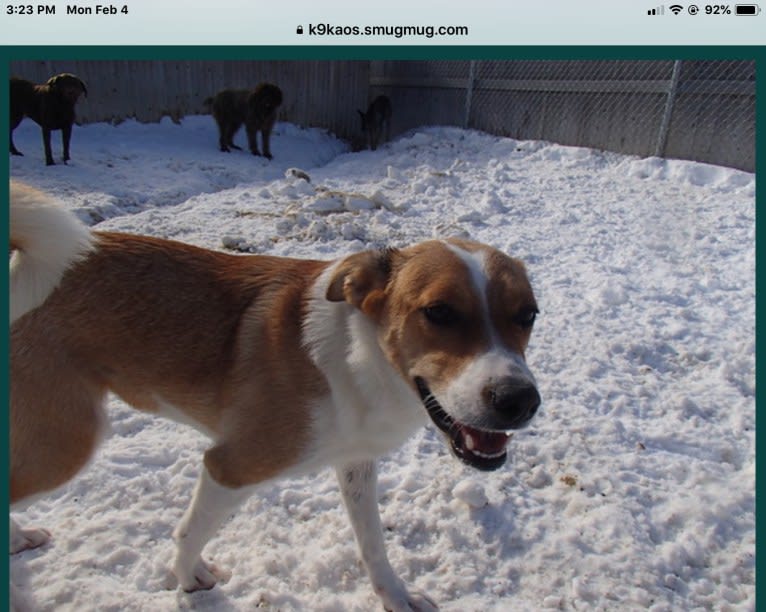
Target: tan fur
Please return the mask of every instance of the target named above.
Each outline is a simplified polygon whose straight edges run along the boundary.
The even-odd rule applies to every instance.
[[[65,482],[81,467],[96,444],[101,401],[106,391],[111,389],[136,408],[156,413],[160,402],[170,403],[225,441],[208,453],[205,464],[221,483],[232,486],[256,482],[287,468],[306,441],[307,399],[322,390],[323,381],[300,346],[301,318],[307,289],[327,264],[311,261],[232,256],[159,239],[114,234],[97,234],[97,252],[68,272],[44,305],[21,318],[11,330],[11,457],[12,502],[32,492],[48,490]],[[41,451],[40,440],[57,440]]]
[[[157,413],[168,403],[211,432],[219,442],[205,454],[205,463],[212,476],[224,486],[238,487],[268,479],[289,468],[309,442],[310,400],[327,393],[327,384],[302,346],[301,331],[310,288],[329,263],[262,256],[235,256],[154,238],[98,232],[95,252],[70,270],[43,306],[27,314],[11,327],[11,502],[63,484],[82,467],[98,443],[103,398],[109,389],[140,410]],[[434,241],[401,250],[352,255],[340,263],[326,291],[329,301],[346,301],[377,322],[380,343],[388,358],[412,387],[415,375],[434,381],[449,381],[490,344],[490,332],[468,270],[444,243]],[[535,303],[522,263],[488,249],[492,281],[487,290],[493,326],[507,345],[523,354],[530,332],[512,324],[508,313]],[[427,323],[422,309],[442,301],[461,312],[461,324],[444,330]],[[457,241],[459,247],[471,251],[481,245]],[[39,440],[56,439],[58,443],[40,446]]]
[[[524,265],[521,261],[514,260],[514,265],[507,265],[507,258],[497,251],[491,251],[488,256],[488,274],[492,281],[488,287],[488,300],[493,326],[506,345],[520,354],[524,355],[531,333],[531,328],[521,329],[504,313],[514,313],[524,308],[528,308],[536,304]]]

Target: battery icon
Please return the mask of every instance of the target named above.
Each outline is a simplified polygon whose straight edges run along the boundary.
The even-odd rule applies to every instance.
[[[760,7],[755,4],[736,4],[735,7],[735,14],[739,16],[757,16],[760,12]]]

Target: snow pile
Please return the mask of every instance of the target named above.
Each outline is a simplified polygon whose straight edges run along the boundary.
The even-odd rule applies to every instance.
[[[11,159],[11,175],[59,195],[83,220],[99,228],[163,236],[211,248],[329,259],[368,248],[452,235],[472,236],[525,260],[542,310],[527,355],[543,396],[543,406],[529,429],[513,434],[507,467],[490,474],[476,473],[452,459],[439,433],[429,426],[380,463],[379,497],[389,556],[403,579],[439,602],[443,610],[754,610],[755,498],[755,175],[697,163],[637,158],[539,142],[521,142],[453,128],[427,128],[407,135],[373,152],[352,153],[327,133],[278,123],[272,142],[273,160],[217,152],[215,127],[210,117],[191,117],[179,125],[91,125],[74,129],[71,164],[44,167],[37,126],[26,120],[13,134],[25,157]],[[170,536],[189,500],[207,440],[186,426],[147,417],[113,398],[109,404],[115,431],[90,467],[64,489],[32,505],[19,519],[48,527],[54,535],[51,545],[12,558],[12,582],[34,597],[41,610],[251,610],[368,611],[379,606],[361,566],[331,470],[266,486],[221,529],[204,553],[232,572],[229,580],[209,592],[186,594],[176,590],[168,573],[173,547]]]

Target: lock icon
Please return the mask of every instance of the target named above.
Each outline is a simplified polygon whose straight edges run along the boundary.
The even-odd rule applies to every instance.
[[[296,33],[300,35],[303,34],[303,27],[302,25],[298,25],[296,31]]]

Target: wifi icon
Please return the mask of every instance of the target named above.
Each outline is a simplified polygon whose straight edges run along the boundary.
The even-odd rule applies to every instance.
[[[675,4],[676,5],[670,5],[669,8],[675,15],[677,15],[683,10],[683,6]]]

